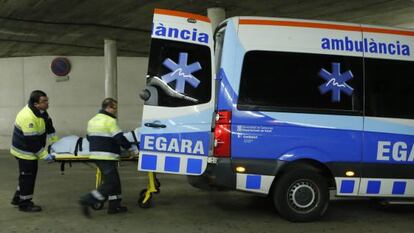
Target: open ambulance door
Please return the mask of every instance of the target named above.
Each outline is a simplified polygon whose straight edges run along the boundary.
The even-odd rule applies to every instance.
[[[159,9],[155,9],[153,21],[147,80],[147,85],[141,96],[145,101],[143,112],[140,143],[140,153],[138,170],[143,171],[189,175],[201,175],[207,167],[207,159],[211,146],[211,126],[214,112],[213,57],[213,40],[210,20],[205,16],[182,12]]]

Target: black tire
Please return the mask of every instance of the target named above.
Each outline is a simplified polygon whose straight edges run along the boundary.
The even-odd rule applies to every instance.
[[[155,185],[157,189],[161,187],[161,184],[159,180],[155,177]]]
[[[152,194],[150,194],[150,198],[146,201],[148,202],[143,203],[143,200],[144,202],[146,192],[143,193],[144,190],[142,190],[140,196],[138,200],[138,206],[144,209],[150,208],[151,206]]]
[[[155,180],[154,178],[155,183],[154,181],[155,185],[155,187],[156,191],[153,193],[158,194],[162,191],[160,190],[161,184],[160,182],[155,175],[154,176]]]
[[[324,177],[315,171],[307,169],[294,169],[282,175],[276,182],[273,191],[273,201],[277,210],[282,217],[293,222],[307,222],[315,220],[322,216],[328,207],[329,199],[329,193],[327,181]]]
[[[142,189],[140,192],[139,196],[142,197],[140,196],[145,196],[145,194],[147,191],[147,189]]]
[[[99,202],[101,203],[98,203],[91,205],[91,208],[95,210],[99,210],[103,209],[104,205],[104,202]]]

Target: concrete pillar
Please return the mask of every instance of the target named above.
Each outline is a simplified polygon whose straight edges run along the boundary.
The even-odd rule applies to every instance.
[[[115,40],[105,39],[104,42],[104,46],[105,68],[105,98],[110,97],[116,99],[117,99],[118,95],[117,94],[117,49],[116,42]]]
[[[224,8],[221,8],[217,7],[215,8],[208,8],[207,11],[208,18],[211,20],[212,29],[214,33],[214,31],[218,25],[218,24],[224,20],[225,20],[225,12]]]

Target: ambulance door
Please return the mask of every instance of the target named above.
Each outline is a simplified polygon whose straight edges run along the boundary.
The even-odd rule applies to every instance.
[[[189,175],[201,175],[207,167],[207,158],[211,145],[211,130],[214,108],[213,61],[213,41],[210,20],[205,16],[182,12],[159,9],[155,9],[153,21],[147,80],[147,85],[141,96],[145,101],[143,113],[140,142],[140,152],[138,170],[143,171]]]
[[[414,94],[413,90],[414,84],[414,54],[410,53],[414,46],[414,30],[362,25],[364,30],[363,37],[365,51],[364,58],[365,92],[364,98],[365,102],[364,133],[363,174],[360,187],[360,195],[364,196],[385,197],[414,197],[414,187],[412,181],[414,177],[414,115],[413,106]]]

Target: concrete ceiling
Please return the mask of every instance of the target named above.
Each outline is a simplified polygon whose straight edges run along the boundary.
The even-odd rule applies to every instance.
[[[0,0],[0,57],[32,56],[43,55],[72,55],[103,56],[103,39],[109,38],[118,40],[118,56],[144,56],[148,54],[153,9],[158,8],[185,11],[206,15],[207,7],[225,7],[227,17],[240,15],[249,16],[268,16],[294,18],[329,20],[370,24],[407,27],[414,28],[414,0],[116,0]]]

